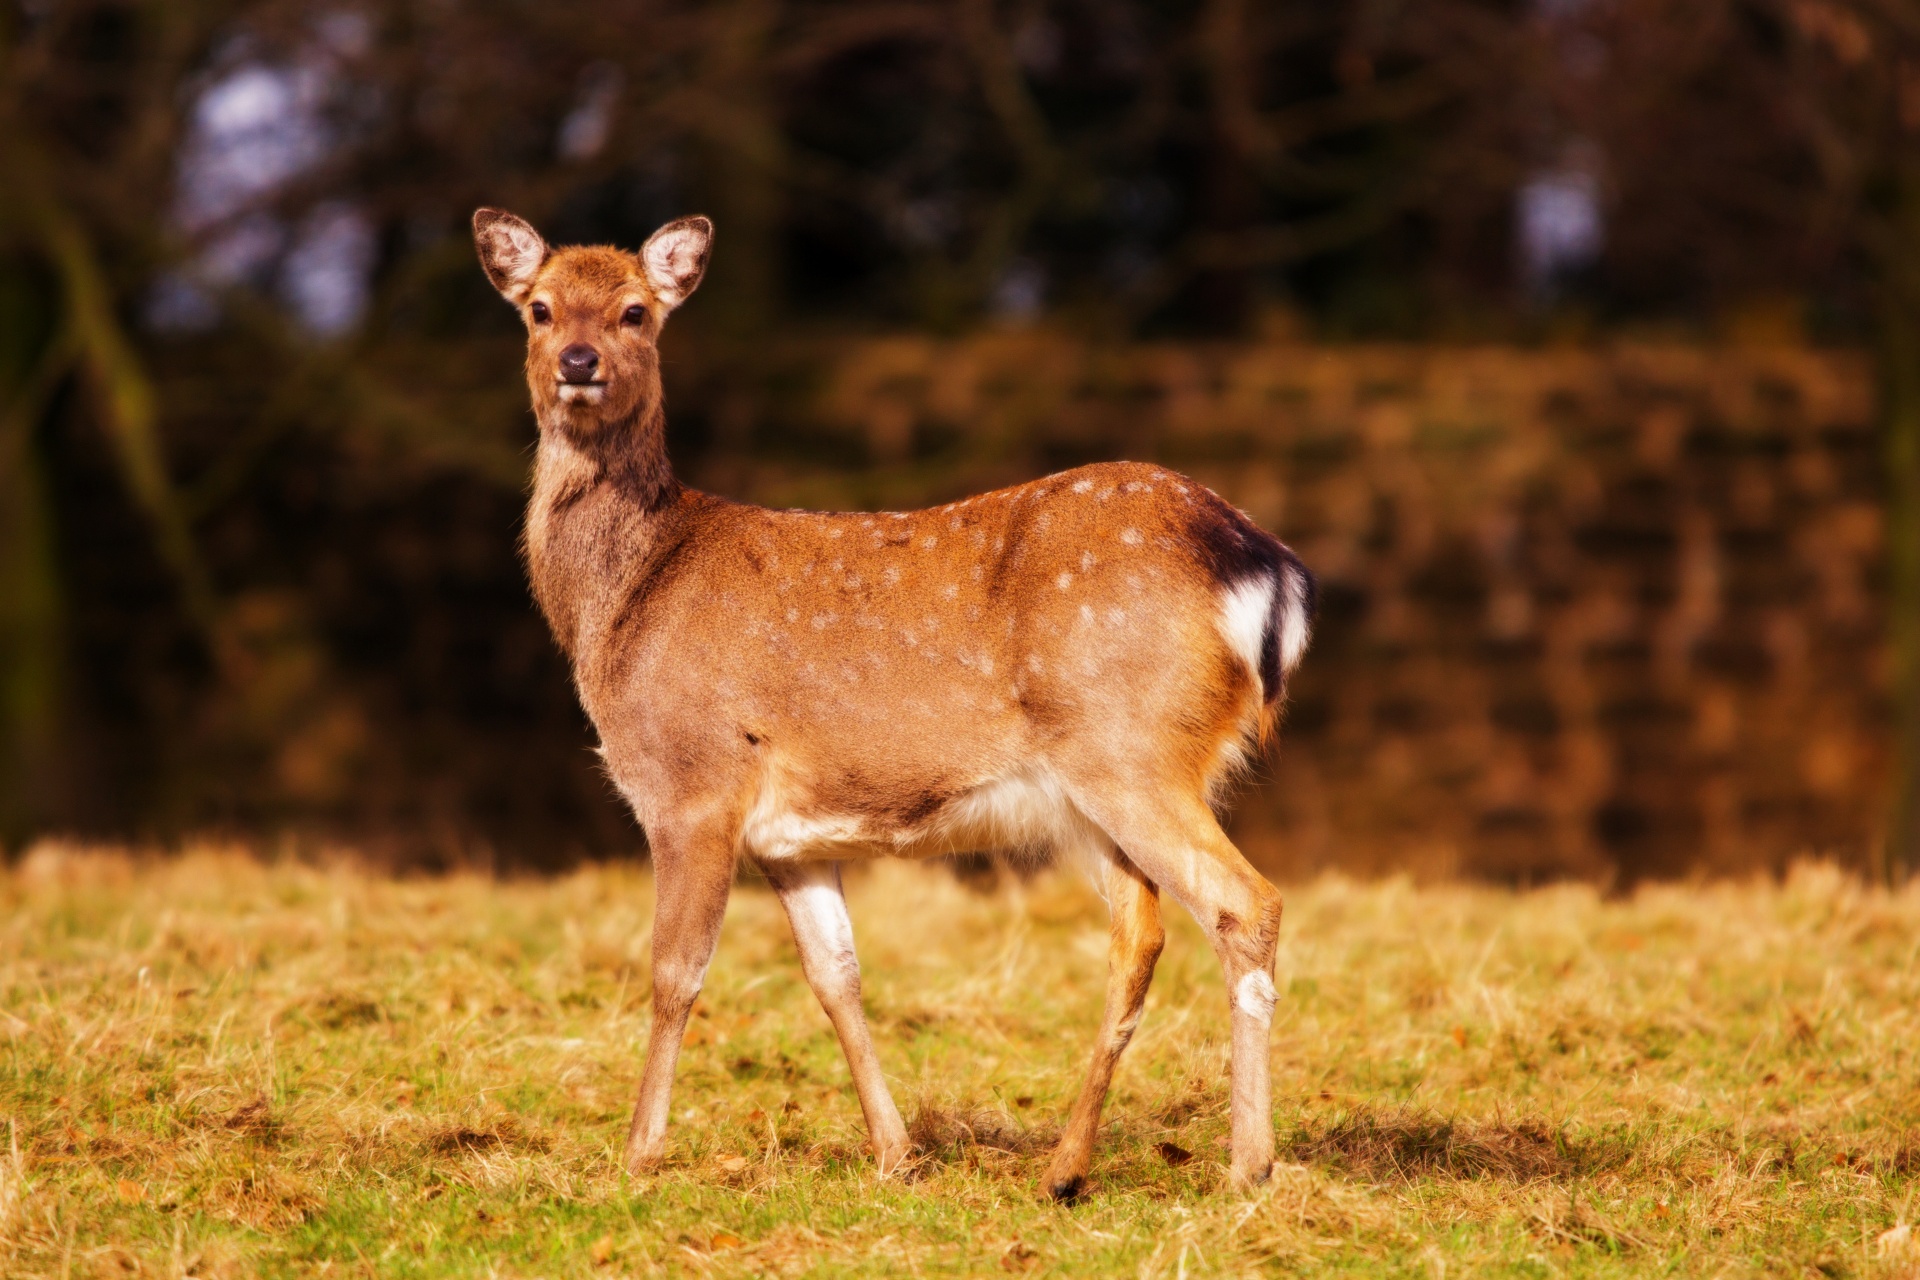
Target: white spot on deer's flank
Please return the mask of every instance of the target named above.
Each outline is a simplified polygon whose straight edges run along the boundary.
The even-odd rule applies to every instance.
[[[956,585],[950,584],[942,589],[942,596],[947,599],[953,599],[957,596],[958,588]]]
[[[829,530],[828,536],[832,539],[838,539],[843,536],[844,530],[838,527],[834,527]]]
[[[931,550],[935,548],[937,544],[937,537],[930,535],[922,539],[921,543],[922,549]]]
[[[1083,479],[1074,483],[1071,490],[1076,493],[1085,493],[1091,490],[1093,483],[1089,480]]]
[[[962,527],[962,523],[957,516],[949,520],[949,527],[950,531],[957,531]]]
[[[1072,581],[1072,577],[1071,573],[1063,571],[1056,577],[1056,586],[1061,590],[1066,590],[1070,588]]]
[[[799,615],[797,608],[789,608],[786,612],[786,619],[789,623],[798,621]]]
[[[1094,621],[1094,611],[1090,605],[1084,604],[1080,606],[1080,615],[1082,620],[1090,623]]]
[[[887,586],[895,585],[899,582],[901,575],[899,568],[896,566],[888,566],[883,573],[883,579]]]
[[[1143,538],[1137,529],[1130,527],[1122,530],[1119,536],[1123,544],[1130,546],[1138,546]]]
[[[1095,558],[1090,551],[1083,551],[1079,562],[1081,571],[1084,573],[1091,569],[1095,562]]]
[[[813,614],[811,624],[815,630],[822,630],[836,620],[836,616],[830,613]]]

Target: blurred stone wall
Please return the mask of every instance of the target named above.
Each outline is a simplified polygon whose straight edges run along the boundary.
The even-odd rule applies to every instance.
[[[1099,457],[1134,457],[1174,466],[1218,489],[1292,544],[1321,578],[1323,605],[1316,640],[1296,683],[1280,752],[1239,804],[1234,831],[1252,857],[1280,876],[1328,868],[1477,874],[1516,881],[1747,872],[1814,850],[1860,864],[1872,861],[1886,762],[1887,657],[1881,640],[1881,513],[1870,370],[1857,355],[1795,348],[1730,349],[1625,345],[1594,349],[1148,345],[1106,349],[1031,331],[954,340],[892,339],[817,344],[766,355],[759,383],[700,390],[708,442],[694,477],[724,491],[784,505],[885,507],[940,499]]]

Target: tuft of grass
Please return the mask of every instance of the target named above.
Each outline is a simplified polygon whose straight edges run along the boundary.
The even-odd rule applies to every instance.
[[[874,1032],[920,1153],[902,1177],[876,1179],[837,1044],[800,974],[777,902],[753,883],[740,886],[681,1060],[668,1167],[634,1180],[617,1167],[644,1035],[652,892],[643,869],[599,866],[554,880],[395,879],[354,868],[265,862],[241,850],[194,849],[167,859],[43,845],[0,879],[0,1275],[33,1276],[517,1276],[1002,1274],[1679,1275],[1920,1276],[1920,891],[1871,891],[1829,866],[1802,865],[1783,881],[1652,887],[1618,900],[1575,885],[1529,891],[1325,878],[1290,890],[1273,1049],[1279,1165],[1269,1186],[1244,1197],[1225,1192],[1227,1001],[1209,949],[1177,911],[1145,1019],[1115,1082],[1088,1198],[1070,1208],[1043,1201],[1036,1184],[1083,1072],[1104,986],[1105,912],[1089,888],[1063,873],[981,894],[936,868],[882,865],[849,878]]]

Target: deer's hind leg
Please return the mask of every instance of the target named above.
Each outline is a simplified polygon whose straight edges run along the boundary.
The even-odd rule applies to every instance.
[[[1104,891],[1111,911],[1107,990],[1102,1022],[1085,1083],[1071,1111],[1066,1129],[1046,1172],[1044,1186],[1055,1199],[1072,1200],[1083,1191],[1101,1112],[1118,1060],[1135,1032],[1164,940],[1157,888],[1117,850],[1108,844],[1101,870]]]
[[[1123,848],[1143,873],[1191,912],[1215,948],[1226,977],[1231,1014],[1231,1182],[1240,1188],[1264,1182],[1270,1176],[1274,1147],[1268,1048],[1275,997],[1273,977],[1282,907],[1281,893],[1243,858],[1199,795],[1183,796],[1172,788],[1147,787],[1105,801],[1091,794],[1082,808]]]
[[[860,973],[838,862],[803,864],[775,864],[763,866],[789,917],[805,976],[837,1032],[851,1072],[881,1175],[891,1174],[905,1162],[909,1146],[906,1130],[882,1073],[862,1006]]]
[[[636,1174],[658,1163],[664,1154],[672,1084],[687,1022],[715,951],[730,890],[735,861],[733,830],[716,822],[686,831],[650,830],[657,900],[653,927],[651,1029],[639,1093],[625,1149],[625,1165]]]

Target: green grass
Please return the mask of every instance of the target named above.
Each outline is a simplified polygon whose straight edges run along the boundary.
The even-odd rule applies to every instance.
[[[551,881],[407,880],[202,851],[155,861],[47,847],[0,880],[0,1275],[27,1276],[894,1274],[1828,1275],[1920,1275],[1920,1255],[1898,1228],[1920,1214],[1920,892],[1870,892],[1827,867],[1802,867],[1786,882],[1656,888],[1616,901],[1575,886],[1530,892],[1328,879],[1290,889],[1273,1052],[1280,1165],[1270,1186],[1248,1197],[1224,1191],[1226,1001],[1212,955],[1178,912],[1141,1031],[1121,1068],[1086,1201],[1066,1208],[1041,1201],[1036,1184],[1099,1017],[1106,936],[1099,899],[1069,875],[978,895],[937,869],[880,866],[849,885],[878,1045],[924,1154],[907,1179],[876,1179],[835,1039],[800,977],[779,907],[763,888],[739,888],[681,1066],[666,1170],[630,1180],[617,1167],[644,1032],[651,888],[643,871],[600,867]]]

